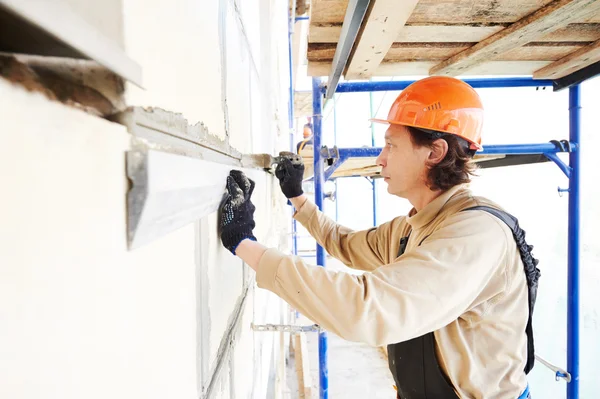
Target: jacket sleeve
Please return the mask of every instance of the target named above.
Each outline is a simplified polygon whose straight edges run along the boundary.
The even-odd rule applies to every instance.
[[[420,336],[443,327],[458,318],[474,304],[495,274],[503,274],[506,263],[507,234],[493,217],[483,212],[464,212],[450,217],[446,226],[439,229],[425,240],[422,245],[406,253],[395,263],[383,266],[374,271],[357,276],[306,264],[298,257],[287,256],[274,249],[267,250],[259,262],[257,278],[258,286],[272,291],[306,316],[324,328],[350,341],[358,341],[377,346],[404,341]],[[484,294],[489,296],[502,295],[505,283],[500,283],[495,291],[487,288]]]
[[[347,266],[356,269],[366,271],[372,271],[385,264],[390,245],[389,241],[391,226],[391,221],[370,230],[354,231],[335,222],[320,211],[314,203],[307,201],[293,217],[302,224],[321,246],[332,256],[339,260]]]

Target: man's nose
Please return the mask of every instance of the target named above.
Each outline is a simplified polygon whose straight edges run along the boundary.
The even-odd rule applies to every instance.
[[[385,167],[387,162],[387,157],[385,153],[385,149],[384,147],[376,159],[376,163],[378,166]]]

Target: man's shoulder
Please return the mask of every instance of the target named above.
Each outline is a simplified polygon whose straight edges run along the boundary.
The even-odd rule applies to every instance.
[[[448,203],[446,208],[449,213],[454,213],[463,211],[475,207],[488,207],[502,211],[507,212],[500,204],[486,197],[474,194],[471,190],[466,188],[458,191],[451,199]]]
[[[448,203],[440,215],[440,227],[451,223],[458,223],[462,225],[466,224],[470,225],[469,229],[474,229],[481,233],[481,229],[486,230],[490,229],[495,230],[498,234],[501,230],[504,236],[510,237],[510,228],[499,218],[494,213],[481,208],[489,208],[508,213],[500,204],[486,197],[473,194],[470,190],[465,189],[459,191]]]

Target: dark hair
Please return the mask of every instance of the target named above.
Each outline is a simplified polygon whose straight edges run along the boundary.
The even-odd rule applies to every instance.
[[[470,177],[474,175],[477,168],[476,164],[472,160],[475,151],[469,149],[469,143],[456,135],[406,126],[411,136],[411,140],[415,146],[432,148],[435,141],[439,139],[445,140],[448,144],[448,152],[442,161],[437,164],[431,166],[428,175],[428,185],[431,190],[440,190],[445,191],[457,185],[471,182]]]

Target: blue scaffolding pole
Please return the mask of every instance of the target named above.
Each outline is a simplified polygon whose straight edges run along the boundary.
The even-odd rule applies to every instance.
[[[490,78],[465,79],[463,80],[474,88],[499,88],[522,87],[544,87],[548,86],[552,87],[552,80],[535,80],[528,78],[514,77],[516,78],[502,78],[504,79]],[[336,89],[337,93],[350,92],[361,92],[388,91],[403,90],[415,80],[401,80],[399,81],[380,81],[358,82],[345,82],[339,83]],[[323,87],[321,91],[324,92],[327,87]]]
[[[555,163],[569,179],[569,201],[568,224],[568,287],[567,332],[567,376],[557,371],[556,376],[567,380],[567,399],[579,399],[579,256],[579,223],[580,219],[579,206],[580,161],[579,157],[580,135],[580,86],[572,86],[569,93],[569,141],[529,144],[495,145],[486,145],[477,155],[525,155],[542,154]],[[319,209],[323,210],[323,184],[344,161],[352,157],[378,157],[381,148],[337,148],[333,151],[322,145],[322,102],[326,87],[319,78],[313,78],[312,84],[313,92],[314,143],[314,172],[315,202]],[[534,80],[530,78],[504,78],[500,79],[464,79],[474,88],[543,87],[553,85],[551,80]],[[358,82],[339,83],[335,92],[364,92],[402,90],[415,81],[404,81]],[[320,398],[328,398],[327,338],[324,332],[319,334]],[[325,253],[323,248],[317,244],[317,264],[325,268]],[[565,164],[556,154],[569,152],[569,165]],[[328,158],[334,158],[333,164],[325,170],[323,161]]]
[[[313,141],[314,163],[314,188],[315,202],[319,209],[323,211],[323,204],[324,198],[323,191],[325,179],[324,178],[324,167],[320,150],[322,145],[322,99],[320,83],[320,79],[314,77],[312,82],[313,94]],[[327,336],[325,332],[321,331],[319,335],[318,345],[319,349],[319,370],[320,392],[320,398],[324,399],[328,399],[328,374],[327,351]],[[316,253],[316,261],[318,266],[325,267],[326,260],[324,248],[317,244]]]
[[[579,268],[580,256],[579,252],[580,246],[579,228],[580,218],[579,208],[580,202],[580,155],[578,149],[569,154],[569,165],[571,172],[569,180],[568,227],[568,295],[567,318],[567,371],[571,374],[571,379],[567,386],[567,399],[579,399],[579,345],[579,290],[580,272]],[[580,142],[580,88],[578,84],[569,89],[569,140],[578,146]]]

